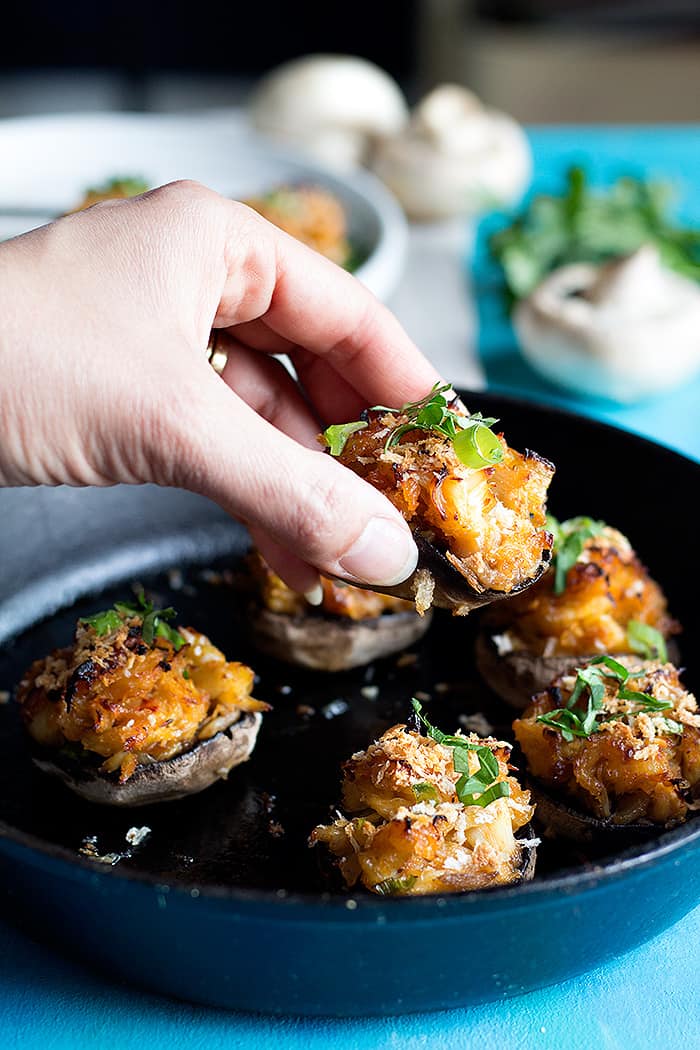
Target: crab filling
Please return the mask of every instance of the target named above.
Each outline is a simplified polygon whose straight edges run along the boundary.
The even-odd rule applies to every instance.
[[[231,662],[203,635],[191,629],[169,630],[170,636],[144,640],[143,618],[135,615],[120,617],[110,613],[114,625],[101,633],[90,622],[78,621],[73,646],[57,650],[31,665],[20,684],[17,694],[26,728],[36,744],[58,750],[73,745],[103,758],[100,770],[105,773],[118,772],[121,784],[128,780],[139,766],[170,759],[232,724],[245,711],[264,711],[269,706],[251,698],[254,672],[242,663]]]
[[[599,534],[585,541],[582,552],[566,574],[565,587],[557,594],[555,588],[555,568],[551,567],[544,576],[525,592],[490,608],[485,620],[491,632],[507,646],[506,651],[527,650],[539,656],[572,655],[603,653],[633,653],[627,628],[633,620],[653,628],[665,639],[679,630],[678,625],[669,614],[665,597],[660,587],[649,575],[626,538],[614,528],[604,527]]]
[[[545,529],[545,497],[555,468],[532,452],[520,453],[510,448],[500,434],[497,439],[503,454],[498,463],[478,468],[466,466],[458,456],[450,438],[434,431],[409,429],[392,445],[390,436],[409,422],[409,416],[372,410],[367,413],[367,425],[349,436],[339,457],[341,462],[385,494],[417,532],[445,553],[446,558],[478,594],[484,591],[511,592],[534,578],[551,548],[552,537]]]
[[[531,774],[577,809],[600,819],[622,825],[649,821],[663,825],[684,821],[700,784],[700,717],[695,697],[680,684],[678,671],[671,663],[624,661],[633,670],[625,685],[631,688],[620,688],[620,681],[608,673],[596,676],[604,691],[587,723],[583,711],[589,702],[582,693],[574,707],[569,707],[577,682],[576,674],[563,675],[546,691],[539,694],[512,727]],[[572,713],[562,719],[561,711]]]
[[[508,792],[484,805],[466,805],[459,799],[456,786],[461,774],[455,770],[454,749],[400,724],[390,729],[364,752],[356,753],[343,767],[342,799],[345,813],[328,825],[319,825],[312,833],[309,844],[324,843],[335,857],[348,887],[358,882],[379,895],[407,895],[458,892],[511,883],[520,878],[523,846],[514,833],[528,823],[534,811],[528,797],[508,770],[509,745],[490,739],[466,736],[463,741],[489,748],[497,764],[496,784],[506,783]],[[470,774],[478,769],[477,752],[469,752]]]

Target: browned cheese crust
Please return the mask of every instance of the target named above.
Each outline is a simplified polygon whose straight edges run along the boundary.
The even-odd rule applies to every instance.
[[[243,712],[262,712],[269,707],[251,697],[254,672],[242,663],[231,662],[204,636],[190,629],[180,629],[187,642],[177,653],[171,641],[156,637],[152,646],[144,645],[139,617],[125,619],[120,627],[100,637],[92,626],[78,622],[73,645],[36,661],[27,671],[17,691],[23,719],[31,738],[43,748],[60,749],[69,742],[103,758],[102,773],[119,772],[119,783],[126,783],[139,767],[171,759],[201,741],[208,740],[237,720]]]
[[[678,670],[671,664],[630,660],[628,666],[645,671],[644,675],[629,682],[630,686],[659,700],[670,701],[673,706],[659,713],[641,712],[635,702],[619,699],[614,682],[608,680],[604,705],[607,719],[587,738],[576,737],[568,743],[560,732],[537,721],[537,716],[565,706],[575,686],[573,673],[557,679],[548,690],[536,696],[521,718],[513,722],[513,729],[532,776],[575,808],[603,821],[626,824],[648,821],[659,824],[671,824],[684,820],[700,781],[700,716],[695,698],[680,684]],[[665,719],[670,719],[682,726],[682,733],[670,732]]]
[[[336,858],[348,887],[358,882],[375,893],[406,895],[459,892],[515,882],[522,877],[526,849],[514,834],[528,823],[533,813],[528,791],[523,791],[509,770],[509,745],[491,739],[478,739],[473,733],[467,739],[489,747],[498,758],[499,780],[508,780],[510,794],[483,807],[462,805],[454,789],[459,776],[454,768],[452,749],[399,724],[388,730],[378,741],[343,764],[342,805],[347,815],[341,815],[331,824],[318,826],[311,835],[310,844],[324,843]],[[474,772],[479,761],[474,757]]]

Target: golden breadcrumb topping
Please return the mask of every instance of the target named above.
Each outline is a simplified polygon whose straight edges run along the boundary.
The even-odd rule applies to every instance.
[[[672,664],[626,658],[623,663],[635,672],[641,670],[643,675],[628,679],[629,689],[648,695],[663,705],[662,710],[641,710],[644,705],[635,700],[620,698],[616,679],[605,677],[604,718],[591,735],[567,741],[559,731],[537,721],[537,717],[567,706],[576,684],[575,673],[559,677],[548,690],[538,695],[512,727],[532,775],[572,800],[576,808],[620,824],[648,820],[657,823],[671,823],[685,819],[695,790],[700,784],[700,715],[695,697],[680,683],[678,671]]]
[[[78,621],[73,646],[55,651],[31,665],[20,684],[17,695],[28,732],[38,744],[56,749],[71,743],[103,757],[103,772],[119,771],[120,782],[127,781],[138,765],[168,759],[189,748],[195,741],[206,739],[237,719],[242,711],[263,711],[269,706],[250,697],[255,673],[242,663],[230,662],[205,636],[190,629],[179,629],[186,643],[177,651],[171,641],[157,636],[151,646],[143,643],[141,619],[136,616],[125,618],[119,627],[100,636],[90,624]]]
[[[492,606],[484,617],[489,629],[502,634],[504,651],[527,649],[539,655],[550,656],[562,654],[632,653],[627,631],[630,620],[636,620],[655,628],[666,638],[680,629],[668,612],[666,599],[660,587],[649,575],[626,538],[616,529],[605,527],[600,534],[585,541],[582,553],[567,573],[565,589],[559,595],[554,592],[555,574],[553,567],[530,588],[507,602]]]
[[[409,421],[406,415],[369,411],[367,427],[350,435],[339,458],[341,462],[384,493],[419,533],[445,551],[446,557],[477,593],[488,590],[509,592],[534,577],[552,545],[552,536],[544,530],[546,493],[555,469],[550,463],[530,452],[522,454],[510,448],[500,434],[503,460],[495,465],[476,469],[465,466],[456,454],[451,440],[440,433],[415,429],[404,433],[396,444],[386,449],[389,434]]]
[[[407,895],[456,892],[515,882],[520,876],[523,846],[515,837],[515,832],[529,822],[533,812],[528,791],[523,791],[509,770],[509,745],[491,738],[481,739],[472,733],[464,739],[488,747],[498,759],[498,781],[508,781],[510,796],[495,799],[485,806],[462,804],[454,788],[460,776],[454,768],[453,749],[402,725],[393,726],[365,751],[354,754],[343,766],[342,798],[344,811],[329,825],[319,825],[311,835],[310,844],[325,843],[336,858],[348,887],[359,881],[375,893]],[[477,771],[478,758],[469,752],[470,773]]]
[[[347,236],[347,221],[343,205],[331,192],[316,186],[283,186],[263,196],[246,199],[245,203],[275,225],[341,266],[349,261],[351,251]]]
[[[261,556],[256,553],[250,559],[251,568],[258,586],[261,599],[266,608],[273,612],[291,616],[310,614],[316,609],[330,615],[335,615],[355,621],[377,618],[385,613],[415,611],[413,603],[391,596],[367,590],[321,576],[323,599],[321,607],[311,607],[302,594],[293,591],[273,572]]]

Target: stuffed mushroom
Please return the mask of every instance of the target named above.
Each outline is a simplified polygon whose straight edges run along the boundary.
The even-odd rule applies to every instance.
[[[447,386],[436,386],[423,400],[394,409],[377,406],[366,411],[358,422],[328,427],[323,438],[338,460],[384,493],[401,512],[412,529],[420,554],[415,574],[397,587],[380,589],[414,601],[419,613],[433,605],[449,608],[456,615],[464,615],[475,608],[517,593],[531,585],[543,572],[549,560],[553,539],[545,527],[545,497],[555,468],[550,462],[527,450],[523,455],[509,447],[503,436],[492,432],[496,419],[485,419],[479,414],[469,415]]]
[[[668,612],[666,599],[659,585],[651,578],[625,536],[615,529],[584,516],[559,523],[549,518],[555,541],[553,566],[530,590],[486,611],[476,645],[476,660],[480,673],[499,696],[515,707],[524,708],[533,694],[546,688],[556,676],[602,652],[617,656],[635,654],[666,660],[668,650],[675,657],[675,644],[667,641],[681,628]]]
[[[700,716],[695,698],[680,682],[678,671],[672,664],[624,658],[624,662],[602,655],[554,681],[548,689],[535,696],[531,704],[513,726],[537,805],[537,817],[549,833],[581,841],[621,843],[627,838],[683,822],[694,805],[700,788]]]
[[[157,610],[141,594],[138,603],[117,603],[112,609],[78,621],[73,644],[34,662],[19,685],[18,698],[36,765],[59,778],[83,798],[111,805],[138,805],[172,799],[203,790],[251,755],[266,705],[250,696],[255,673],[242,663],[230,662],[205,636],[188,627],[176,629],[167,622],[175,616],[173,609]]]
[[[406,896],[433,893],[453,893],[511,884],[533,877],[536,842],[532,836],[517,838],[516,833],[527,827],[534,811],[528,793],[520,787],[509,764],[510,745],[491,738],[482,739],[474,735],[447,736],[423,720],[428,734],[408,725],[394,725],[364,752],[355,753],[343,766],[342,811],[332,823],[315,827],[309,845],[323,844],[330,850],[348,888],[358,883],[378,895]]]
[[[257,553],[250,560],[254,597],[250,607],[248,621],[254,642],[263,651],[286,662],[323,671],[337,671],[365,665],[371,661],[404,649],[422,637],[429,627],[431,615],[419,616],[412,604],[395,597],[380,594],[321,577],[322,603],[314,607],[301,595],[289,589]]]

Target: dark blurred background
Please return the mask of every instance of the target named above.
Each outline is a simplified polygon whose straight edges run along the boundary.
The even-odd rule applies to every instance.
[[[312,52],[343,52],[366,56],[394,74],[412,98],[441,79],[466,83],[488,101],[527,121],[683,121],[700,119],[700,2],[693,0],[451,0],[358,0],[350,4],[303,2],[236,3],[206,0],[193,4],[152,2],[135,7],[108,0],[26,0],[4,6],[0,75],[0,114],[113,108],[167,110],[231,104],[240,101],[252,79],[286,59]]]

